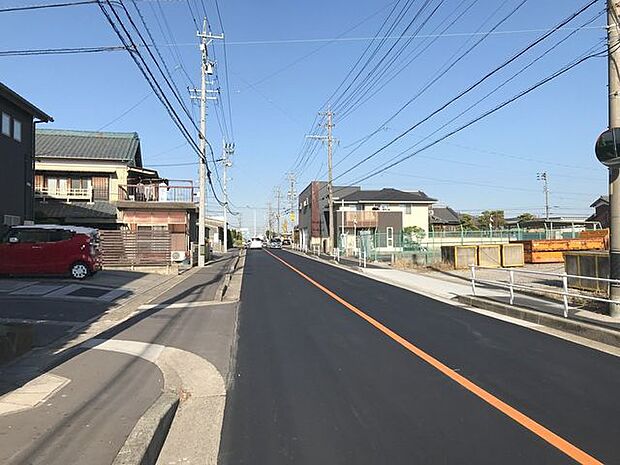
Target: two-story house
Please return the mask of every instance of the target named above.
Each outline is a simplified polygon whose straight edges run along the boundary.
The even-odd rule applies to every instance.
[[[372,235],[376,240],[376,247],[391,249],[400,247],[400,239],[404,228],[416,227],[426,235],[429,229],[429,208],[436,200],[419,191],[405,191],[389,188],[378,190],[364,190],[357,186],[333,186],[334,204],[334,231],[339,244],[348,248],[354,248],[359,235]],[[327,250],[329,223],[329,213],[326,182],[312,181],[299,196],[299,221],[298,226],[300,246],[309,250],[314,246],[319,246],[323,251]]]
[[[33,221],[34,217],[33,204],[34,149],[35,145],[34,130],[36,124],[42,122],[50,122],[54,119],[42,111],[9,88],[0,82],[0,158],[2,165],[0,172],[0,230],[8,226],[20,224],[26,221]]]
[[[170,250],[180,257],[186,257],[196,236],[196,208],[194,200],[194,189],[191,181],[173,181],[161,178],[156,170],[149,169],[143,166],[140,140],[137,133],[99,132],[64,130],[40,130],[36,131],[35,200],[36,222],[81,225],[107,230],[150,231],[165,231],[170,237]]]
[[[373,247],[381,249],[394,250],[403,247],[401,240],[403,232],[408,228],[415,229],[426,237],[429,230],[429,207],[437,200],[431,198],[421,191],[404,191],[391,188],[384,188],[380,190],[358,190],[335,199],[335,217],[336,233],[340,238],[341,247],[356,248],[356,236],[364,234],[373,236]]]

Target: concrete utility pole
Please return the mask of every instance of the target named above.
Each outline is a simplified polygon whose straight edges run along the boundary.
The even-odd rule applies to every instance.
[[[268,211],[267,215],[268,215],[267,221],[268,223],[267,238],[270,239],[271,239],[272,224],[272,204],[270,201],[268,204]]]
[[[232,162],[229,157],[234,153],[234,144],[230,143],[223,142],[223,156],[222,160],[223,164],[223,182],[224,204],[224,229],[223,248],[223,252],[228,252],[228,211],[229,207],[227,185],[227,171],[230,166],[232,166]]]
[[[200,45],[201,59],[201,87],[199,96],[192,97],[200,99],[200,123],[199,146],[201,154],[201,159],[199,165],[199,216],[198,220],[199,236],[198,266],[202,267],[206,265],[207,251],[206,225],[207,209],[206,193],[207,173],[206,159],[207,155],[206,145],[206,114],[207,110],[206,101],[216,97],[207,97],[207,75],[213,75],[213,64],[208,58],[208,46],[213,39],[223,39],[223,35],[218,36],[208,33],[206,17],[203,21],[203,32],[197,32],[197,36],[201,39]],[[194,94],[198,92],[194,88]]]
[[[549,221],[550,215],[549,198],[548,177],[546,172],[537,173],[537,179],[543,182],[543,190],[545,197],[545,217],[546,221]]]
[[[296,178],[294,173],[289,173],[288,177],[289,179],[289,186],[290,184],[289,190],[287,194],[289,201],[290,215],[290,219],[292,224],[291,231],[295,225],[294,225],[296,218],[295,212],[296,208],[296,195],[295,188]]]
[[[608,79],[609,87],[608,92],[609,128],[620,128],[620,38],[619,26],[620,0],[607,0],[607,9],[608,49]],[[616,167],[609,167],[610,230],[610,279],[620,279],[620,169]],[[610,300],[620,301],[620,285],[611,283],[610,288]],[[620,304],[611,303],[609,309],[611,316],[620,316]]]
[[[281,229],[280,214],[281,208],[280,204],[281,196],[281,190],[279,186],[276,189],[276,217],[277,231],[277,235],[281,235]]]
[[[319,113],[322,116],[326,116],[327,120],[325,125],[327,129],[327,136],[315,135],[310,135],[305,137],[326,141],[327,141],[327,155],[328,179],[327,183],[328,193],[329,219],[328,223],[329,229],[328,252],[331,253],[334,247],[334,226],[333,203],[333,184],[332,161],[332,155],[334,138],[332,133],[334,125],[333,120],[334,114],[328,106],[328,111]]]

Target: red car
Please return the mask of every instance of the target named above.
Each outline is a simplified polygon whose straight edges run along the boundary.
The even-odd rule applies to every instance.
[[[101,254],[99,248],[99,236],[97,230],[83,227],[59,225],[33,225],[31,226],[15,226],[10,228],[0,243],[0,274],[9,275],[57,275],[69,274],[76,279],[83,279],[101,269]]]

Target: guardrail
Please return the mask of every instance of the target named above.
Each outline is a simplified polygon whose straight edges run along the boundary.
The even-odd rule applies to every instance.
[[[515,282],[515,275],[519,274],[528,275],[537,275],[556,278],[561,284],[561,290],[545,289],[546,293],[562,296],[564,311],[564,317],[568,318],[571,307],[569,305],[569,298],[576,298],[607,303],[620,303],[620,301],[610,300],[609,298],[605,298],[592,295],[570,292],[569,283],[569,279],[581,279],[604,282],[608,285],[613,284],[620,285],[620,280],[596,277],[581,276],[564,273],[558,273],[529,270],[521,270],[505,268],[493,268],[493,271],[505,272],[508,276],[508,282],[482,279],[477,278],[476,270],[489,270],[487,268],[471,265],[471,283],[473,296],[477,295],[476,284],[484,284],[509,290],[510,304],[513,305],[515,297],[515,290],[536,291],[540,291],[540,287]]]

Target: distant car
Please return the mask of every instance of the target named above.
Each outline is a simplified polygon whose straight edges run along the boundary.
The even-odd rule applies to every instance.
[[[277,239],[272,239],[269,244],[269,247],[273,249],[281,249],[282,247],[282,242],[280,239],[276,238]]]
[[[101,253],[99,247],[99,235],[96,229],[82,227],[61,225],[31,225],[27,226],[14,226],[9,229],[0,242],[0,274],[9,275],[58,275],[69,274],[76,279],[83,279],[95,273],[101,269]]]
[[[263,242],[258,238],[252,238],[251,240],[248,248],[251,249],[262,249],[263,247]]]
[[[284,240],[283,238],[282,245],[285,246],[290,246],[291,244],[291,243],[290,239],[286,238]]]

